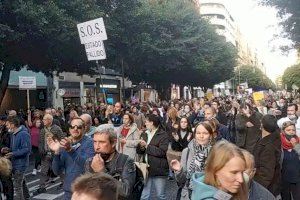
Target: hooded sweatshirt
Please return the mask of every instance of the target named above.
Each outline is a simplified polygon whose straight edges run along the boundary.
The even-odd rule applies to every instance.
[[[212,186],[208,185],[204,183],[204,173],[200,172],[202,173],[195,173],[193,176],[193,183],[194,187],[193,190],[191,200],[229,200],[233,197],[229,194]]]

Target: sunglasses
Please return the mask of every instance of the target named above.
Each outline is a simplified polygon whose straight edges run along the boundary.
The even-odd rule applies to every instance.
[[[70,129],[74,129],[77,128],[79,130],[83,129],[83,126],[81,125],[73,125],[75,126],[70,125]]]

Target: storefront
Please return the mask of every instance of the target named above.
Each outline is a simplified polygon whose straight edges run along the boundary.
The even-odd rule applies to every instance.
[[[63,107],[74,105],[75,106],[76,104],[76,106],[80,105],[80,83],[78,82],[68,82],[60,81],[59,83],[59,87],[60,91],[64,91],[60,94],[57,95],[60,95],[62,97],[63,101]]]
[[[30,90],[29,94],[30,102],[30,107],[33,108],[44,109],[48,106],[47,103],[48,96],[47,95],[47,77],[43,73],[39,72],[39,73],[28,70],[25,68],[23,68],[19,71],[11,71],[8,86],[1,105],[0,109],[0,113],[4,113],[7,110],[13,109],[17,111],[22,111],[26,113],[27,107],[27,95],[26,90],[19,90],[19,76],[36,77],[36,89]],[[0,77],[2,75],[0,71]]]
[[[96,85],[97,99],[98,101],[102,101],[104,98],[104,94],[106,97],[107,103],[109,104],[113,104],[119,101],[120,101],[120,90],[121,85],[120,80],[106,79],[102,79],[102,83],[100,80],[100,78],[97,78],[96,81]]]

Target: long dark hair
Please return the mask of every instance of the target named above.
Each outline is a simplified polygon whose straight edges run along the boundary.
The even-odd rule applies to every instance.
[[[183,117],[180,119],[178,131],[176,132],[180,133],[180,131],[184,129],[181,128],[181,123],[180,123],[182,119],[186,119],[187,121],[187,130],[186,128],[187,133],[192,133],[193,131],[192,132],[192,127],[190,122],[187,117]]]

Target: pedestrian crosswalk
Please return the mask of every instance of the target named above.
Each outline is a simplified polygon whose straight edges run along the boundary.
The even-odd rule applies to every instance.
[[[32,175],[32,171],[28,171],[25,175],[27,183],[27,186],[32,199],[37,200],[62,200],[63,198],[64,193],[62,187],[62,183],[60,177],[56,177],[51,180],[46,186],[46,193],[42,193],[37,195],[34,195],[34,192],[39,188],[40,180],[39,173],[36,174],[38,175]]]

